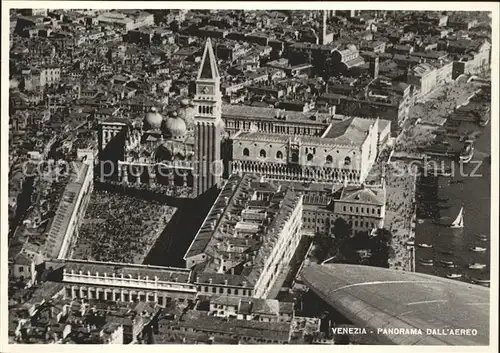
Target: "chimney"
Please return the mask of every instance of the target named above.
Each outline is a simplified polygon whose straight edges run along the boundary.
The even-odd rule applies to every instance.
[[[211,278],[209,278],[209,284],[212,284],[213,283],[213,279]]]

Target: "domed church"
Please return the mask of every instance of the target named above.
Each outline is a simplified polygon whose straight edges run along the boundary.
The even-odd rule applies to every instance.
[[[193,134],[194,110],[191,103],[187,100],[183,100],[180,107],[174,111],[164,112],[165,117],[154,107],[146,114],[141,122],[129,127],[125,143],[124,156],[123,160],[118,162],[119,168],[119,177],[122,182],[139,184],[144,183],[151,185],[192,186],[193,178],[191,170],[194,153],[194,141]]]
[[[224,124],[221,118],[222,97],[220,91],[220,77],[210,39],[206,43],[196,82],[196,93],[193,100],[182,99],[178,108],[174,110],[152,108],[142,117],[138,117],[133,121],[100,121],[100,158],[107,159],[106,154],[108,150],[118,151],[117,162],[119,171],[112,177],[126,185],[141,185],[189,188],[198,196],[215,185],[220,185],[221,175],[211,172],[212,165],[219,168],[222,164],[220,149],[221,139],[224,133]]]

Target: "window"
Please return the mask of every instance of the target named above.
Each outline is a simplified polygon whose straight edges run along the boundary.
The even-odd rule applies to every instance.
[[[248,148],[244,148],[243,151],[243,156],[247,156],[248,157],[249,156],[249,152]]]
[[[307,161],[312,161],[314,157],[313,154],[308,154],[307,157]]]
[[[349,166],[351,164],[351,160],[350,157],[345,157],[344,161],[344,165]]]
[[[326,162],[328,163],[332,163],[333,161],[333,157],[331,155],[327,155],[326,158]]]
[[[216,287],[212,287],[212,293],[216,293]]]
[[[283,157],[283,153],[280,151],[279,150],[276,154],[276,158],[278,159],[282,159]]]
[[[227,290],[228,295],[229,294],[231,294],[231,290],[229,287]]]
[[[266,156],[266,151],[263,149],[261,149],[259,154],[261,158],[265,158]]]
[[[24,267],[22,266],[19,267],[19,272],[24,272]]]
[[[381,213],[381,210],[380,209],[376,210],[378,211],[378,215],[382,214]]]
[[[345,213],[346,209],[346,206],[343,206],[343,210]]]

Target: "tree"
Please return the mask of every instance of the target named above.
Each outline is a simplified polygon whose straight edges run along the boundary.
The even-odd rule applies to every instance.
[[[342,218],[337,218],[334,222],[333,230],[333,234],[334,234],[336,240],[339,244],[345,241],[345,239],[349,238],[351,236],[352,232],[352,227]]]
[[[334,239],[329,235],[317,233],[313,240],[315,246],[313,251],[313,255],[317,260],[320,263],[327,259],[327,258],[331,256],[334,250]]]
[[[388,268],[389,266],[389,256],[391,252],[392,234],[389,230],[383,228],[377,230],[375,236],[371,240],[371,250],[370,265],[372,266]]]

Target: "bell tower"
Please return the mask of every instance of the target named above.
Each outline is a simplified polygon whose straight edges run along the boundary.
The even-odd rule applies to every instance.
[[[221,136],[223,127],[223,123],[221,118],[222,102],[222,96],[220,90],[220,77],[210,38],[208,38],[206,42],[199,71],[197,76],[196,85],[196,92],[193,101],[195,108],[195,164],[194,168],[196,181],[195,184],[195,192],[196,196],[200,195],[204,193],[215,185],[220,185],[223,171],[223,166],[221,156]]]

